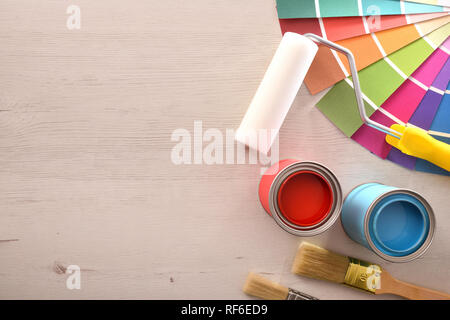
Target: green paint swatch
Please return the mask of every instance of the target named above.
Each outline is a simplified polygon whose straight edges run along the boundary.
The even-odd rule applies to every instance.
[[[386,61],[382,59],[362,70],[358,74],[362,91],[379,107],[391,94],[391,88],[399,87],[404,80]]]
[[[393,63],[399,67],[405,74],[409,75],[413,73],[417,68],[417,62],[419,65],[424,62],[427,58],[434,50],[424,39],[420,38],[409,45],[389,55],[389,57]]]
[[[349,137],[354,134],[362,124],[359,113],[353,88],[343,79],[333,87],[319,102],[317,106],[331,121]],[[358,72],[362,92],[378,107],[384,103],[391,94],[400,87],[404,80],[386,61],[382,59]],[[412,43],[389,55],[388,57],[405,75],[410,76],[434,51],[431,45],[421,38]],[[450,23],[432,32],[428,38],[439,39],[439,42],[433,42],[437,46],[441,45],[450,34]],[[365,102],[366,112],[369,117],[374,111],[374,109]]]
[[[353,88],[344,81],[341,81],[335,85],[333,89],[328,92],[319,102],[317,106],[339,129],[343,131],[345,135],[350,136],[363,124],[358,111],[356,100]],[[370,116],[375,110],[364,102],[367,115]]]

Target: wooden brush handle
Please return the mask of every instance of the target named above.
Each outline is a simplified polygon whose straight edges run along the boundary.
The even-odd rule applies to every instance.
[[[390,274],[383,270],[381,277],[381,283],[380,288],[375,291],[376,294],[393,294],[401,296],[408,299],[417,300],[450,300],[450,295],[446,293],[437,291],[407,283],[393,278]]]

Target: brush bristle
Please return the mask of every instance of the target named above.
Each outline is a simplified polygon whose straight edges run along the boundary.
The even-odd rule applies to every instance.
[[[349,263],[348,257],[340,255],[322,248],[306,242],[302,242],[300,245],[293,264],[292,271],[293,273],[317,279],[326,280],[338,283],[343,283],[345,278]]]
[[[250,272],[247,277],[246,281],[244,285],[243,290],[246,294],[257,297],[267,300],[285,300],[287,297],[289,289],[277,283],[267,279],[257,274]]]

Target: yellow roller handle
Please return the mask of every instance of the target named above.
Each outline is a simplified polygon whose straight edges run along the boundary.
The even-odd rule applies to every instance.
[[[398,132],[402,133],[401,139],[398,139],[389,135],[386,136],[386,142],[408,155],[409,155],[426,160],[450,172],[450,145],[438,140],[434,138],[421,128],[413,127],[407,127],[397,124],[395,124],[390,127]]]

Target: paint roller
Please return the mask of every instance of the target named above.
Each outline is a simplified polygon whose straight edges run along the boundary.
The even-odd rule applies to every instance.
[[[236,140],[261,153],[267,154],[284,120],[311,65],[318,50],[317,42],[346,55],[349,63],[355,95],[360,116],[363,122],[367,125],[386,134],[386,142],[406,154],[427,160],[445,169],[450,172],[450,145],[435,139],[424,130],[416,127],[397,124],[387,127],[369,118],[365,110],[354,57],[350,50],[318,36],[310,33],[302,35],[286,31],[277,50],[235,135]]]

